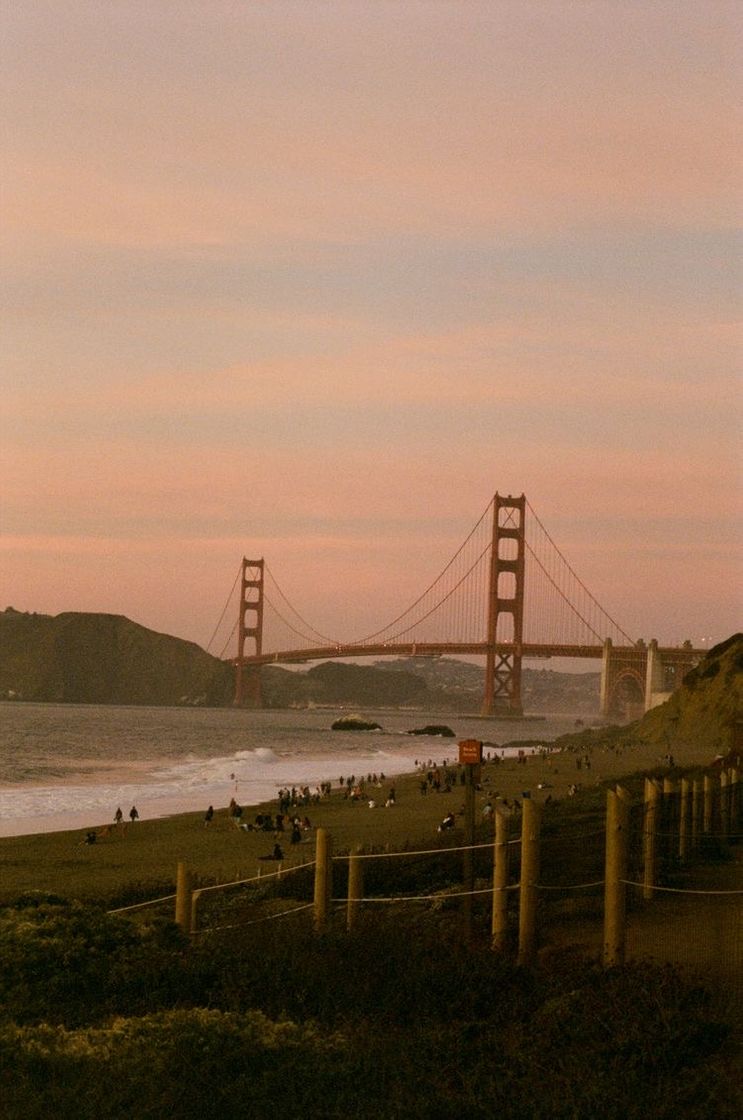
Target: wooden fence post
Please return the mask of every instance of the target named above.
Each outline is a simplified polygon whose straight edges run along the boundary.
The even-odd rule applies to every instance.
[[[722,840],[726,842],[730,832],[730,792],[729,775],[727,770],[723,769],[720,774],[720,831]]]
[[[190,935],[192,919],[192,901],[191,874],[185,862],[179,862],[177,866],[175,910],[175,922],[185,934]]]
[[[332,857],[331,852],[332,846],[331,837],[325,829],[318,828],[316,834],[316,855],[314,889],[314,930],[319,934],[325,933],[327,929],[330,905],[332,877]]]
[[[659,828],[662,842],[660,846],[664,859],[672,858],[675,853],[674,834],[676,830],[676,798],[677,784],[675,780],[665,776],[662,786],[662,803],[661,820]]]
[[[731,803],[730,807],[731,829],[733,833],[738,834],[740,830],[740,812],[741,804],[740,773],[738,767],[733,767],[730,772],[731,788]]]
[[[202,892],[201,890],[192,890],[191,905],[191,909],[190,930],[192,936],[197,932],[198,926],[198,907]]]
[[[656,838],[660,793],[657,783],[652,779],[645,779],[645,791],[643,837],[643,898],[648,900],[653,898],[656,873],[657,851],[657,843]]]
[[[362,862],[359,857],[358,847],[349,857],[348,874],[347,919],[347,930],[350,932],[354,926],[360,900],[363,896],[363,869]]]
[[[712,834],[713,808],[713,790],[712,775],[705,774],[703,780],[703,835],[708,836]]]
[[[699,778],[694,778],[692,782],[691,832],[691,843],[693,852],[697,852],[699,847],[700,821],[702,802],[702,786]]]
[[[607,791],[604,920],[603,967],[623,964],[625,957],[626,902],[626,880],[628,861],[629,820],[629,801],[627,793],[622,787]]]
[[[492,917],[491,933],[492,937],[492,947],[495,951],[502,952],[507,948],[507,891],[508,869],[508,817],[497,807],[494,812],[495,823]]]
[[[525,798],[522,805],[521,862],[519,913],[519,931],[518,964],[528,966],[533,962],[536,950],[536,930],[537,888],[540,866],[540,838],[541,804]]]
[[[679,843],[678,850],[679,858],[683,863],[688,859],[689,851],[689,821],[690,795],[691,787],[688,779],[682,778],[680,785],[679,816]]]

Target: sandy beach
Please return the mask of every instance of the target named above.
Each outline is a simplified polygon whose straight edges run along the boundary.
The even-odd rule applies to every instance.
[[[225,881],[257,873],[261,858],[273,849],[273,833],[237,829],[227,813],[229,796],[214,802],[215,816],[209,827],[204,827],[204,811],[180,813],[176,804],[171,815],[144,821],[117,830],[110,821],[87,820],[83,826],[67,818],[59,831],[0,838],[4,900],[26,891],[49,891],[81,897],[113,897],[128,884],[138,882],[144,895],[162,893],[163,884],[172,884],[177,863],[185,858],[197,874]],[[310,817],[311,827],[293,851],[286,845],[288,863],[313,859],[314,830],[321,826],[330,832],[337,850],[349,850],[358,845],[387,846],[398,849],[430,842],[438,844],[437,827],[449,809],[460,817],[465,795],[458,779],[449,791],[434,792],[425,782],[425,770],[388,776],[382,785],[365,788],[363,799],[349,800],[335,779],[331,796],[299,808],[300,815]],[[595,745],[589,751],[560,750],[484,763],[476,801],[478,815],[487,802],[520,800],[526,795],[543,802],[575,797],[577,805],[600,785],[643,770],[670,771],[655,747],[645,745],[618,751],[610,746]],[[687,747],[679,749],[675,764],[689,767],[710,765],[714,756]],[[252,824],[261,812],[276,813],[278,806],[275,800],[244,807],[243,822]],[[83,843],[86,829],[100,832],[97,844],[90,848]],[[395,806],[385,808],[392,786],[395,794]],[[453,758],[455,745],[450,740],[445,753]]]

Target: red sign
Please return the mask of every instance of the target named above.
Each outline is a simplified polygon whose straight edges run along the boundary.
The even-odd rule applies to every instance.
[[[480,764],[482,761],[482,742],[474,739],[459,741],[459,760],[460,764]]]

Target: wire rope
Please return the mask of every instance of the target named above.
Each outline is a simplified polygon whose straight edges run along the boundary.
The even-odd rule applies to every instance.
[[[224,619],[227,610],[241,574],[242,568],[242,564],[238,569],[236,576],[231,589],[229,593],[220,617],[218,622],[206,647],[206,651],[208,652]]]
[[[630,637],[624,630],[595,598],[571,566],[552,538],[547,530],[539,518],[536,512],[527,500],[527,507],[547,539],[570,573],[588,597],[599,609],[618,631],[631,645],[635,645],[635,640]]]
[[[281,598],[293,613],[312,635],[332,645],[339,644],[337,640],[329,637],[318,630],[299,613],[287,597],[281,588],[272,572],[266,563],[265,571],[273,583]],[[286,622],[281,615],[273,603],[270,604],[282,620]],[[299,631],[294,630],[292,631],[307,639],[308,634],[299,634]]]
[[[377,631],[362,638],[347,644],[354,645],[361,645],[369,642],[385,633],[414,610],[426,596],[444,576],[460,555],[482,523],[493,504],[492,498],[483,513],[467,537],[454,555],[438,575],[412,604],[386,625]]]
[[[408,628],[401,630],[394,634],[390,635],[390,640],[394,640],[401,637],[405,634],[414,626],[419,625],[427,619],[448,601],[474,570],[478,566],[489,549],[491,545],[487,545],[471,566],[443,598],[437,602],[422,616],[414,621]]]
[[[579,619],[597,639],[600,643],[604,640],[600,635],[569,600],[566,595],[556,583],[541,562],[534,551],[529,544],[525,542],[527,549],[550,583]]]
[[[329,641],[334,646],[338,644],[316,633],[306,633],[299,630],[280,612],[268,595],[264,594],[265,603],[266,602],[285,626],[294,634],[306,641],[312,642],[316,641],[319,636],[324,641]]]
[[[225,651],[232,640],[238,627],[239,619],[233,626],[232,630],[225,643],[220,653],[219,658],[221,661],[224,657]]]

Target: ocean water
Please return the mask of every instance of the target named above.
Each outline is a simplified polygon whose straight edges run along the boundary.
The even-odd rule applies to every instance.
[[[91,827],[111,822],[118,805],[126,815],[135,804],[142,819],[226,805],[232,796],[248,807],[275,795],[282,786],[317,785],[320,781],[384,771],[387,776],[413,770],[418,761],[457,759],[457,739],[472,738],[483,740],[485,752],[517,739],[538,739],[546,743],[573,728],[573,718],[557,717],[536,721],[501,720],[415,712],[362,712],[382,725],[382,732],[331,732],[331,723],[346,712],[318,709],[298,711],[164,708],[7,703],[0,703],[0,836]],[[434,723],[449,725],[457,738],[410,736],[408,730]]]

